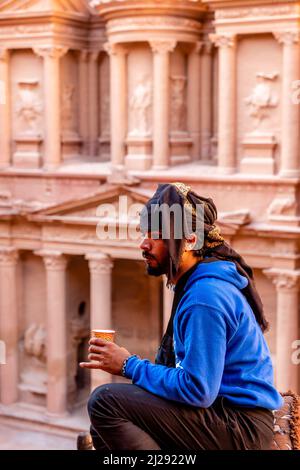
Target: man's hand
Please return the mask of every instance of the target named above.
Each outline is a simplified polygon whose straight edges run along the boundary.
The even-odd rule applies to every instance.
[[[108,342],[98,338],[92,337],[89,342],[90,345],[88,359],[96,362],[83,362],[79,364],[81,367],[91,369],[100,369],[114,375],[122,375],[122,368],[124,360],[131,355],[125,348],[119,346],[112,342]]]

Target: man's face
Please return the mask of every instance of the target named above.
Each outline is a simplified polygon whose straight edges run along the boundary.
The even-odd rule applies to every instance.
[[[147,266],[147,271],[149,275],[158,276],[163,274],[167,274],[168,270],[169,256],[169,252],[166,244],[163,239],[159,238],[159,232],[151,233],[149,232],[144,236],[139,248],[142,250],[142,254],[146,262]]]

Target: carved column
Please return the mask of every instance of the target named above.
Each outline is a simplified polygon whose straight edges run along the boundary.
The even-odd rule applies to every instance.
[[[193,141],[192,156],[193,160],[199,160],[201,152],[200,145],[201,119],[201,106],[200,102],[201,90],[201,58],[200,54],[202,46],[202,42],[198,42],[193,45],[188,57],[188,83],[187,94],[188,108],[187,121],[189,134]]]
[[[114,168],[120,169],[124,167],[125,149],[125,144],[127,132],[127,51],[124,46],[117,44],[107,43],[103,46],[110,57],[110,107],[111,129],[111,163]]]
[[[47,306],[47,375],[48,382],[47,399],[47,410],[49,414],[63,414],[67,412],[67,376],[68,372],[67,351],[67,333],[66,302],[66,275],[67,259],[62,253],[54,251],[40,251],[35,253],[43,257],[46,270]]]
[[[154,92],[153,99],[153,169],[159,170],[168,168],[170,156],[169,139],[169,129],[170,85],[170,53],[176,48],[176,41],[153,41],[150,43],[153,53],[153,64],[154,68],[153,73],[153,88]]]
[[[107,255],[100,253],[87,254],[86,258],[89,262],[90,278],[90,292],[91,314],[91,329],[112,329],[112,324],[111,299],[112,298],[111,285],[111,276],[113,264],[109,257]],[[99,370],[91,370],[91,387],[93,389],[100,385],[110,382],[112,379],[110,375],[103,371]]]
[[[210,38],[219,49],[219,106],[218,129],[218,165],[221,173],[228,174],[235,172],[236,168],[236,35],[212,34]]]
[[[58,166],[61,162],[61,126],[60,91],[60,60],[67,52],[67,48],[56,46],[50,47],[46,47],[36,47],[33,49],[35,53],[44,58],[44,79],[45,101],[45,133],[44,144],[45,148],[44,159],[44,166],[51,168]]]
[[[84,50],[79,52],[79,128],[80,136],[83,142],[83,147],[82,152],[85,156],[88,152],[87,145],[88,144],[89,124],[89,117],[88,110],[89,110],[88,99],[88,51]]]
[[[10,99],[9,90],[9,53],[7,49],[0,48],[0,168],[4,168],[10,165],[10,136],[11,132],[10,125],[10,108],[9,103]]]
[[[6,352],[6,364],[0,365],[0,402],[7,405],[17,401],[18,397],[18,323],[17,300],[18,296],[17,281],[17,271],[18,253],[15,248],[6,247],[8,248],[0,248],[0,340],[5,342]]]
[[[208,161],[211,159],[211,149],[212,127],[212,116],[213,102],[212,98],[213,94],[212,85],[212,71],[213,67],[212,52],[212,44],[209,42],[205,42],[202,47],[201,62],[201,87],[200,85],[201,91],[200,93],[201,99],[201,160]]]
[[[300,113],[299,103],[293,103],[292,97],[293,95],[293,82],[300,80],[300,53],[299,42],[300,32],[287,31],[285,32],[278,32],[274,33],[275,37],[283,46],[283,60],[282,69],[283,73],[282,92],[282,98],[281,102],[282,106],[281,141],[281,154],[280,175],[285,177],[294,176],[298,177],[300,173],[299,137]]]
[[[272,280],[276,287],[277,295],[277,315],[276,338],[276,385],[279,390],[284,392],[290,389],[295,392],[299,392],[299,365],[293,363],[292,359],[292,355],[294,351],[293,346],[294,341],[299,340],[299,287],[300,271],[268,269],[263,272]]]
[[[100,112],[99,107],[99,97],[98,74],[99,76],[98,63],[99,51],[93,51],[89,53],[88,65],[89,85],[89,147],[89,152],[90,156],[96,156],[98,153],[98,147],[99,125],[99,116]]]

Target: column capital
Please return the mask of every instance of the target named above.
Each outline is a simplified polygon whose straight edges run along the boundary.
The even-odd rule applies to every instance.
[[[107,255],[103,253],[89,253],[84,257],[88,260],[90,272],[98,274],[110,274],[113,266],[113,262],[112,262],[110,257]]]
[[[213,42],[207,38],[207,39],[202,42],[202,50],[201,48],[202,54],[211,55],[213,48]]]
[[[263,270],[263,272],[268,278],[272,280],[273,283],[278,291],[284,291],[288,292],[297,291],[300,289],[300,270],[295,270],[295,271],[283,269],[278,269],[272,268]]]
[[[64,271],[67,267],[68,259],[64,254],[58,251],[52,250],[41,250],[33,252],[37,255],[42,257],[46,268],[46,270],[60,271]]]
[[[299,43],[300,35],[300,31],[286,30],[284,31],[277,31],[273,32],[273,34],[277,41],[281,44],[286,45],[290,45],[297,44]]]
[[[0,247],[0,266],[12,266],[16,265],[18,260],[19,256],[18,250],[14,247]]]
[[[103,50],[110,56],[115,55],[122,54],[126,55],[128,52],[127,48],[123,45],[124,44],[118,43],[107,42],[103,44]]]
[[[173,52],[177,44],[177,41],[173,40],[167,41],[168,40],[163,41],[155,40],[149,42],[151,48],[153,52],[154,53],[161,54],[165,54],[171,52]]]
[[[6,62],[8,60],[9,54],[9,50],[6,48],[0,47],[0,61]]]
[[[100,52],[102,51],[98,50],[91,50],[93,51],[89,51],[88,58],[90,62],[96,62],[98,60]]]
[[[87,50],[80,50],[79,53],[79,58],[81,62],[86,62],[88,61],[88,57],[89,51]]]
[[[204,42],[202,41],[198,41],[196,42],[191,44],[191,46],[190,53],[193,54],[197,54],[197,55],[201,53],[204,45]]]
[[[68,47],[56,46],[40,46],[36,47],[32,47],[35,54],[44,58],[47,57],[54,59],[59,59],[65,55],[68,51]]]
[[[234,34],[217,34],[213,33],[215,34],[209,34],[209,38],[212,43],[217,47],[226,48],[230,47],[234,47],[236,44],[236,35]]]

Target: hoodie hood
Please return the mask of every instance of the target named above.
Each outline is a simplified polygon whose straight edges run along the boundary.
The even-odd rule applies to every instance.
[[[228,261],[211,261],[213,262],[203,263],[199,262],[197,267],[191,275],[188,280],[185,286],[184,290],[188,289],[192,283],[199,280],[203,278],[214,278],[229,282],[230,283],[240,290],[244,289],[248,284],[248,279],[244,276],[238,273],[235,263]]]

